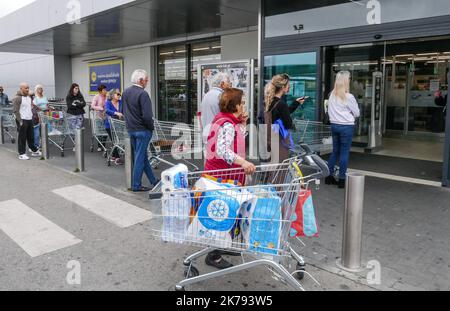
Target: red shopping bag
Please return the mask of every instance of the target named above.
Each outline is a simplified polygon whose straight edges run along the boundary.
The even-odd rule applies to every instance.
[[[313,204],[312,193],[310,190],[306,191],[302,190],[299,196],[295,211],[292,217],[292,221],[290,233],[290,237],[319,237],[319,232]]]

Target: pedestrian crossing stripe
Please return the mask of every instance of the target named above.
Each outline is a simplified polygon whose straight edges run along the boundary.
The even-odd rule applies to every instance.
[[[151,212],[128,203],[83,185],[74,186],[53,190],[54,193],[75,204],[91,212],[113,224],[121,228],[126,228],[152,219],[152,214]]]
[[[78,244],[82,241],[38,213],[17,199],[8,201],[0,202],[0,229],[27,253],[30,257],[37,257],[61,249]]]

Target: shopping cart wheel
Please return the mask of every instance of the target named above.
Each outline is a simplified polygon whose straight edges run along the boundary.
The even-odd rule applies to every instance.
[[[304,273],[306,270],[306,265],[304,264],[297,263],[296,270],[296,271],[300,271],[298,272],[297,272],[295,276],[296,276],[297,279],[301,280],[305,279],[304,278],[305,273]]]
[[[65,157],[65,153],[63,152],[61,152],[61,157]]]
[[[105,159],[108,157],[107,151],[104,151],[103,156]]]
[[[184,273],[185,278],[187,278],[187,279],[199,276],[199,272],[198,269],[193,266],[189,267],[186,267]]]

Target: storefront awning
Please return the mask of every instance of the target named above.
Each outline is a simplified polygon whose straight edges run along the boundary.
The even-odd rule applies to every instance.
[[[29,53],[63,55],[75,55],[118,48],[188,37],[210,33],[220,33],[240,29],[255,27],[258,21],[259,0],[248,0],[244,1],[230,0],[150,0],[145,1],[135,1],[83,18],[80,24],[64,24],[6,42],[0,41],[0,52]],[[2,31],[8,31],[4,27]]]

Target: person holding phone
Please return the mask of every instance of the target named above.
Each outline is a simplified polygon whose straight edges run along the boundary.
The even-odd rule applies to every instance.
[[[272,126],[275,124],[280,128],[278,133],[272,131],[272,129],[268,129],[268,132],[272,134],[268,136],[268,143],[271,154],[271,159],[272,163],[280,163],[289,158],[289,153],[291,145],[290,138],[290,132],[294,127],[291,115],[293,113],[297,110],[299,106],[304,104],[305,100],[309,97],[302,97],[297,99],[293,104],[289,106],[284,99],[285,95],[289,93],[290,89],[290,77],[286,74],[280,74],[273,77],[271,81],[265,86],[265,124]],[[279,144],[278,146],[271,146],[271,135],[276,135],[280,135]]]

